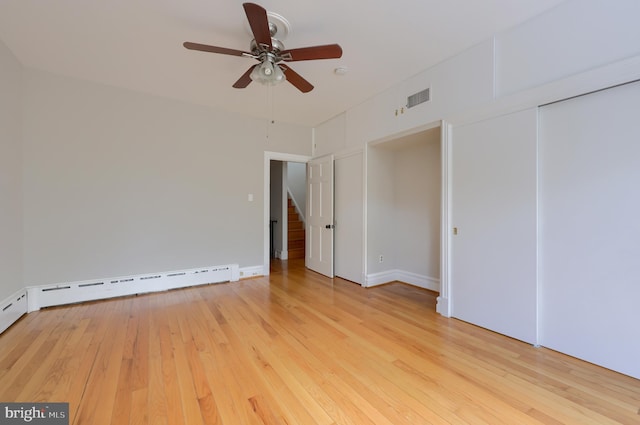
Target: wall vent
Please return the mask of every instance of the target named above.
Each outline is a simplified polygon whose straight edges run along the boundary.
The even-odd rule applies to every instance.
[[[42,292],[55,291],[68,289],[72,288],[69,286],[56,286],[58,287],[44,288],[43,287]]]
[[[430,101],[430,88],[427,88],[408,97],[407,102],[406,108],[411,108],[420,104]]]
[[[91,283],[79,284],[78,287],[82,287],[97,286],[102,285],[105,283],[103,282],[94,282],[96,283]]]

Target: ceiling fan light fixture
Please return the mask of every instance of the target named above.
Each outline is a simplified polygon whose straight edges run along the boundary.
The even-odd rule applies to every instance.
[[[285,81],[286,77],[283,71],[278,65],[267,59],[263,61],[263,62],[256,66],[254,68],[250,75],[251,80],[258,82],[264,85],[275,85]]]

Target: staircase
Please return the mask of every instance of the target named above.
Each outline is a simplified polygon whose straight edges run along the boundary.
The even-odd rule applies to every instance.
[[[300,259],[305,258],[305,232],[304,223],[300,218],[290,197],[288,197],[288,233],[287,237],[288,243],[288,259]]]

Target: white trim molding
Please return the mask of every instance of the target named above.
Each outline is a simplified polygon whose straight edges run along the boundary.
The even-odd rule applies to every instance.
[[[426,276],[402,270],[395,269],[367,275],[365,279],[365,287],[372,287],[392,282],[397,281],[415,286],[436,292],[440,292],[440,280],[436,278]]]
[[[275,258],[282,260],[287,260],[288,258],[288,250],[275,250],[274,254]]]
[[[268,265],[267,267],[267,271],[265,274],[264,266],[254,266],[244,267],[239,269],[239,278],[242,279],[268,275]]]
[[[254,275],[245,275],[242,277],[250,277],[260,275],[268,276],[270,272],[270,160],[289,162],[307,163],[312,157],[302,155],[290,154],[278,152],[264,151],[263,179],[263,240],[263,265],[261,268],[261,272]]]
[[[450,297],[451,285],[451,263],[452,227],[451,223],[452,205],[452,158],[451,154],[452,146],[452,125],[442,120],[441,125],[441,205],[440,266],[441,273],[440,291],[440,295],[437,299],[436,312],[446,317],[451,317],[452,313],[452,309]]]
[[[398,270],[396,280],[418,287],[440,293],[440,280],[436,278],[421,275],[405,271]]]
[[[387,271],[369,274],[365,275],[364,283],[363,287],[371,287],[380,285],[392,282],[396,280],[396,270],[391,270]]]

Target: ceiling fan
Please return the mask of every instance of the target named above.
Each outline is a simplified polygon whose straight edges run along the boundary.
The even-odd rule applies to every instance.
[[[307,93],[315,87],[283,62],[341,58],[343,49],[337,44],[332,44],[290,49],[285,49],[283,43],[277,37],[279,32],[288,32],[288,22],[278,15],[269,13],[262,7],[253,3],[244,3],[243,5],[251,31],[254,37],[250,44],[250,52],[184,41],[183,46],[188,49],[237,56],[241,56],[256,59],[259,63],[251,67],[233,84],[233,88],[245,88],[253,81],[257,81],[263,84],[272,85],[277,84],[286,80],[302,92]],[[276,23],[272,22],[274,18],[280,18]]]

